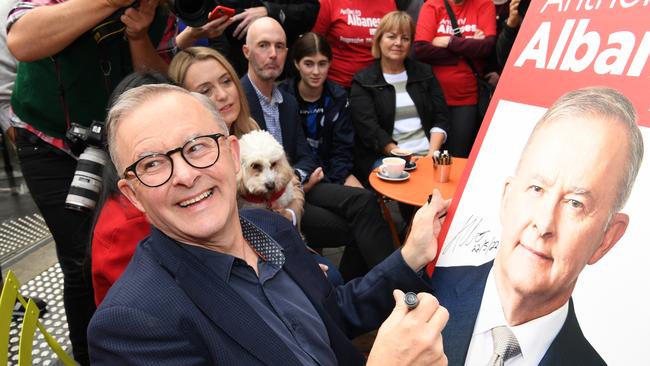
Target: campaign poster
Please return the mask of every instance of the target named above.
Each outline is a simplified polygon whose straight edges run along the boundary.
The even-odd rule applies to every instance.
[[[645,155],[628,201],[621,211],[629,216],[629,225],[621,238],[597,263],[586,265],[580,274],[572,295],[577,320],[584,336],[608,365],[631,365],[650,364],[650,280],[650,67],[647,62],[650,51],[650,0],[532,0],[483,123],[441,233],[442,245],[433,275],[440,267],[477,266],[493,260],[499,248],[502,232],[500,212],[506,177],[513,176],[522,151],[535,124],[558,98],[568,92],[586,87],[603,86],[615,89],[627,97],[635,107],[645,148]],[[615,150],[618,140],[612,139],[611,144],[602,148]],[[586,129],[581,133],[588,136],[590,131]]]

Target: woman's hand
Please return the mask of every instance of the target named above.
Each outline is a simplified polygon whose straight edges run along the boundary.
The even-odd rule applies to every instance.
[[[232,22],[231,18],[226,16],[222,16],[211,21],[200,27],[187,27],[177,36],[176,41],[178,47],[182,49],[190,47],[198,40],[204,38],[212,39],[221,36],[225,30]]]
[[[449,36],[437,36],[439,37],[435,37],[432,41],[432,45],[436,47],[445,48],[447,48],[450,42],[451,37]]]
[[[474,34],[473,36],[469,36],[466,38],[471,38],[480,40],[485,39],[485,34],[482,30],[478,29],[477,29]]]
[[[511,0],[509,8],[509,15],[507,20],[506,21],[507,26],[511,28],[515,28],[519,27],[522,21],[522,17],[519,13],[518,9],[520,2],[520,0]]]
[[[351,174],[345,180],[344,185],[346,186],[353,187],[364,188],[363,186],[360,182],[355,176]]]
[[[313,172],[307,182],[303,185],[303,189],[306,194],[309,190],[310,190],[324,178],[324,174],[322,168],[323,167],[317,167]]]
[[[391,156],[391,151],[394,149],[399,147],[398,145],[392,142],[388,144],[383,148],[383,154],[386,156]]]
[[[441,132],[433,132],[430,136],[430,141],[429,152],[428,150],[427,156],[433,156],[434,152],[440,150],[442,146],[445,141],[445,134]]]

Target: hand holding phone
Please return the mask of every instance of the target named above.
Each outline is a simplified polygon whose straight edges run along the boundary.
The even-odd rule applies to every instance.
[[[220,17],[225,16],[229,18],[235,15],[235,10],[231,8],[219,5],[214,8],[210,13],[208,17],[208,21],[212,21]]]

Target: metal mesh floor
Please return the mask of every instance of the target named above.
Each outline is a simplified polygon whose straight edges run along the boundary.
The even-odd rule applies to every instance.
[[[8,266],[16,261],[51,238],[51,235],[41,215],[36,213],[15,219],[4,220],[0,225],[0,262],[4,266]]]
[[[54,337],[64,350],[70,353],[71,345],[68,336],[68,331],[66,317],[63,305],[63,275],[58,264],[56,264],[39,275],[21,286],[21,295],[31,297],[38,297],[46,301],[47,305],[47,312],[42,316],[40,320],[50,335]],[[34,340],[32,356],[32,361],[33,365],[51,366],[60,364],[57,357],[47,344],[42,334],[37,330]],[[9,352],[9,361],[8,365],[17,365],[18,359],[18,350],[19,334],[22,322],[22,318],[14,317],[10,329]]]

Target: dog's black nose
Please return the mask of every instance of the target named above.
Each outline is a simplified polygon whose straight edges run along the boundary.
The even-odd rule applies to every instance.
[[[273,182],[267,182],[266,181],[265,186],[268,191],[273,191],[275,188],[275,183]]]

